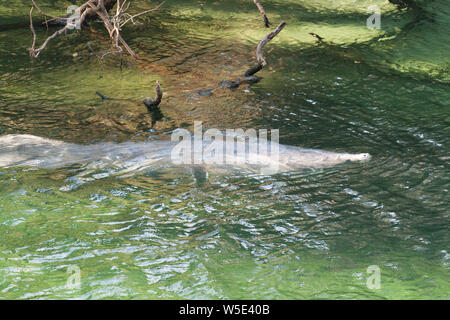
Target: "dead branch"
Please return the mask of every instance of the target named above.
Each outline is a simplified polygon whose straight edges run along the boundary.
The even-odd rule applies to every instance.
[[[259,1],[260,0],[253,0],[253,1],[257,7],[260,13],[263,18],[264,23],[267,28],[271,27],[270,26],[270,23],[268,18],[263,7]]]
[[[33,40],[31,48],[29,48],[29,52],[32,57],[37,58],[42,50],[46,47],[47,43],[52,39],[61,34],[66,30],[68,29],[69,25],[68,23],[64,28],[63,28],[57,31],[46,39],[42,45],[37,49],[35,49],[36,41],[37,37],[34,29],[32,20],[32,16],[33,6],[30,11],[30,29],[33,35]]]
[[[103,101],[108,100],[109,100],[111,99],[107,97],[100,93],[101,92],[96,91],[95,93],[99,96],[100,96],[100,97]]]
[[[29,50],[34,49],[35,47],[35,45],[37,37],[33,26],[32,17],[33,7],[31,7],[29,15],[30,19],[30,29],[33,35],[33,39],[32,46]],[[31,50],[30,53],[31,55]]]
[[[244,73],[244,78],[248,78],[260,71],[263,67],[267,64],[262,51],[264,46],[276,36],[277,36],[286,25],[286,22],[282,21],[277,27],[274,31],[270,33],[261,40],[258,45],[256,50],[257,64],[249,69]]]
[[[155,92],[156,94],[155,99],[150,98],[148,97],[143,100],[143,102],[149,110],[155,109],[158,108],[158,107],[161,102],[163,95],[163,93],[160,86],[159,81],[156,81]]]
[[[163,94],[159,81],[156,81],[155,92],[156,94],[154,99],[148,97],[143,100],[143,102],[147,108],[151,111],[152,111],[158,107],[162,100]],[[95,93],[104,101],[105,100],[126,100],[128,99],[113,98],[107,97],[100,93],[100,92],[96,91]]]
[[[244,73],[244,76],[245,78],[250,77],[260,71],[263,67],[261,63],[259,63],[249,69]]]
[[[152,126],[153,127],[157,121],[161,120],[164,116],[161,111],[162,110],[158,107],[161,102],[163,95],[159,82],[160,81],[156,81],[155,92],[156,94],[155,99],[149,98],[148,97],[143,100],[143,102],[147,108],[148,111],[151,116],[152,120],[151,122]]]
[[[324,38],[320,36],[315,33],[311,32],[309,32],[310,35],[316,38],[319,43],[323,43]]]
[[[266,65],[266,61],[263,55],[262,50],[264,46],[276,36],[277,36],[280,31],[286,26],[286,22],[283,21],[278,25],[276,29],[261,40],[257,47],[256,52],[257,59],[260,64],[264,67]]]
[[[130,3],[125,0],[89,0],[77,9],[78,18],[77,25],[83,26],[88,18],[90,19],[94,17],[101,19],[111,39],[115,50],[107,52],[100,57],[103,58],[108,54],[117,53],[123,53],[123,48],[132,56],[137,60],[137,56],[122,37],[120,33],[123,27],[129,22],[135,23],[135,19],[140,16],[160,9],[164,2],[156,7],[134,15],[127,13]],[[38,11],[42,15],[46,18],[50,17],[54,20],[58,20],[58,22],[66,25],[47,38],[39,48],[35,49],[36,39],[36,34],[33,26],[32,17],[32,9],[30,12],[30,28],[33,34],[33,42],[32,46],[29,50],[31,56],[37,58],[42,50],[47,46],[48,42],[66,31],[74,28],[74,25],[70,23],[72,16],[60,17],[56,17],[48,14],[41,10],[34,0],[31,0],[34,6]],[[115,6],[116,5],[115,15],[111,15],[107,12]]]
[[[37,10],[39,13],[45,17],[51,17],[53,19],[65,19],[67,18],[52,16],[54,15],[50,15],[46,13],[42,10],[40,8],[36,3],[34,0],[31,0],[33,4],[33,5]]]
[[[166,2],[164,1],[156,7],[152,9],[147,10],[143,12],[136,14],[132,16],[129,14],[125,12],[124,15],[128,16],[129,18],[119,25],[122,26],[123,26],[130,21],[134,24],[135,24],[134,18],[135,19],[140,16],[151,12],[159,10],[164,4]],[[129,4],[128,5],[129,7]]]

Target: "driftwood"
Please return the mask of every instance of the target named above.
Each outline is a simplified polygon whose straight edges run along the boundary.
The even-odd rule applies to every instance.
[[[268,18],[263,7],[259,1],[260,0],[253,0],[253,1],[257,7],[260,13],[263,18],[264,23],[267,28],[269,28],[271,23],[270,23]]]
[[[276,29],[263,38],[258,45],[256,50],[256,54],[258,62],[264,67],[266,65],[266,61],[263,55],[262,50],[264,46],[276,36],[277,36],[280,31],[286,26],[286,22],[283,21],[278,25]]]
[[[254,66],[247,70],[244,74],[244,80],[238,79],[235,81],[229,80],[225,80],[221,81],[217,87],[196,90],[196,93],[201,96],[211,96],[213,91],[219,88],[224,88],[233,89],[238,88],[241,84],[246,83],[251,84],[255,83],[259,81],[258,77],[254,76],[259,71],[267,64],[262,52],[265,45],[281,32],[282,29],[286,26],[286,22],[282,21],[275,30],[264,37],[259,43],[256,50],[256,54],[258,63]]]
[[[163,118],[163,115],[159,107],[160,104],[162,100],[163,94],[159,81],[156,81],[155,91],[156,95],[154,99],[147,97],[143,100],[144,105],[146,106],[148,111],[151,116],[152,122],[152,126],[159,120]],[[131,99],[126,99],[106,97],[106,96],[97,91],[95,93],[104,101],[108,100],[121,101],[134,101]]]
[[[261,70],[267,64],[262,51],[265,45],[281,32],[282,29],[286,26],[286,22],[283,21],[278,25],[276,29],[264,37],[259,43],[256,50],[257,64],[248,69],[244,74],[244,78],[248,78],[252,76]]]
[[[156,81],[155,92],[156,94],[154,99],[148,97],[144,98],[143,102],[146,107],[150,110],[153,109],[158,108],[158,107],[162,100],[163,94],[159,81]],[[97,91],[95,92],[103,101],[108,100],[121,100],[128,101],[131,99],[124,99],[107,97],[101,93]]]
[[[151,116],[152,120],[152,128],[156,122],[156,121],[160,120],[164,117],[159,106],[161,102],[163,95],[163,93],[160,86],[159,81],[156,81],[155,91],[156,95],[154,99],[146,97],[143,101],[143,102],[147,108],[147,109]]]
[[[156,94],[155,99],[150,98],[148,97],[143,100],[143,102],[149,110],[152,109],[158,108],[158,107],[161,102],[163,95],[159,82],[160,81],[156,81],[155,92]]]
[[[244,77],[247,77],[245,78],[252,76],[261,70],[262,70],[263,66],[261,63],[258,63],[258,64],[254,66],[249,69],[244,73]]]
[[[142,15],[159,9],[165,2],[152,9],[133,15],[127,13],[130,3],[125,0],[89,0],[77,9],[79,16],[77,25],[83,25],[87,20],[97,18],[101,19],[112,41],[115,50],[104,54],[102,57],[110,53],[119,53],[123,52],[123,47],[132,56],[137,60],[137,56],[122,37],[120,33],[121,29],[129,22],[136,23],[134,19]],[[33,40],[31,48],[29,50],[31,56],[37,58],[51,40],[62,34],[68,30],[73,29],[74,25],[71,23],[72,17],[56,17],[48,14],[41,10],[34,0],[32,0],[33,6],[30,11],[30,29],[33,35]],[[46,18],[51,18],[49,21],[57,22],[57,24],[64,24],[64,27],[58,30],[46,39],[40,47],[36,48],[36,34],[33,25],[32,17],[33,7]],[[112,9],[116,5],[115,15],[107,12]]]
[[[100,93],[101,92],[96,91],[95,93],[99,96],[100,96],[100,97],[103,101],[108,100],[112,100],[112,99],[107,97]]]

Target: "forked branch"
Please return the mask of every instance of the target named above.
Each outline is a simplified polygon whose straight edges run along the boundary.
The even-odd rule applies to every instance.
[[[43,12],[34,0],[31,0],[33,4],[30,14],[30,29],[33,35],[33,40],[31,48],[29,50],[31,56],[37,58],[41,52],[47,46],[48,42],[65,32],[75,27],[72,21],[76,20],[77,26],[82,26],[88,18],[90,19],[94,17],[101,19],[112,41],[115,50],[104,54],[102,57],[110,53],[121,53],[124,49],[137,60],[137,56],[122,37],[120,33],[123,27],[129,22],[136,23],[135,19],[143,15],[160,9],[164,2],[156,7],[134,15],[127,13],[130,3],[126,0],[96,0],[89,0],[77,9],[75,15],[63,17],[56,17]],[[36,8],[41,15],[52,18],[52,20],[58,20],[64,26],[48,37],[39,48],[36,48],[36,33],[33,26],[32,15],[33,8]],[[111,15],[107,12],[115,6],[116,5],[115,15]]]

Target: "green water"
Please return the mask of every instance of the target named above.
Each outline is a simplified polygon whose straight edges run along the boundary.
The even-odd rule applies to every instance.
[[[419,1],[414,9],[401,10],[386,1],[264,0],[263,4],[274,25],[285,19],[287,26],[266,48],[268,67],[259,73],[262,81],[250,87],[217,90],[212,97],[196,97],[195,90],[215,86],[220,80],[237,78],[254,60],[254,47],[267,32],[252,1],[166,1],[163,12],[152,13],[143,25],[125,27],[122,34],[141,59],[136,62],[128,57],[96,58],[110,48],[100,25],[94,24],[93,31],[74,31],[52,41],[37,61],[27,56],[32,37],[28,28],[29,0],[0,1],[0,134],[25,133],[78,143],[139,140],[166,135],[177,126],[192,126],[193,120],[202,120],[206,128],[280,128],[280,143],[334,151],[369,152],[374,158],[369,162],[264,177],[235,173],[211,175],[203,184],[185,170],[170,168],[141,172],[126,178],[107,177],[77,184],[73,177],[85,168],[81,165],[62,169],[0,168],[0,299],[102,299],[252,298],[275,299],[449,299],[449,179],[450,115],[449,64],[450,5],[447,0]],[[159,79],[165,93],[161,109],[166,117],[151,129],[151,120],[140,100],[153,93],[154,80]],[[367,6],[377,3],[382,11],[380,31],[366,28]],[[366,285],[371,264],[381,268],[381,289],[370,289]],[[63,14],[70,1],[39,1],[43,8],[54,14]],[[67,287],[69,266],[79,267],[81,274],[81,288]],[[103,102],[93,93],[97,90],[106,95],[130,100]],[[135,10],[154,7],[157,1],[134,1]],[[314,32],[325,38],[326,44],[317,44],[307,32]],[[45,28],[37,28],[40,42],[48,34]]]

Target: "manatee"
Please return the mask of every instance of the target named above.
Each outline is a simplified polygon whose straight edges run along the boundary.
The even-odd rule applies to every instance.
[[[188,164],[177,164],[173,159],[173,151],[177,143],[165,140],[151,140],[142,142],[102,143],[83,145],[55,140],[31,135],[15,134],[0,136],[0,167],[32,167],[48,169],[68,167],[79,164],[83,165],[87,168],[112,168],[116,174],[132,173],[161,166],[188,166],[210,170],[217,168],[228,168],[241,169],[247,172],[258,172],[259,169],[267,167],[275,168],[274,173],[294,171],[309,168],[322,168],[335,166],[347,162],[357,162],[370,160],[371,156],[367,153],[361,153],[357,154],[334,152],[283,145],[273,142],[269,142],[268,147],[269,152],[265,153],[254,152],[253,145],[246,144],[246,154],[240,154],[235,150],[226,156],[226,161],[215,163],[213,157],[203,151],[203,163]],[[274,149],[278,151],[276,156],[272,153]],[[203,142],[205,148],[209,142]]]

